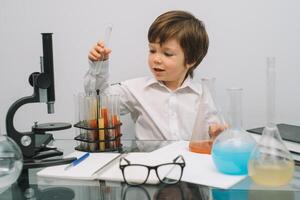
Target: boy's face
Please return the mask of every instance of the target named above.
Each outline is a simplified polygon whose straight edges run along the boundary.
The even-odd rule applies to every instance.
[[[179,44],[176,39],[169,39],[161,45],[157,42],[158,43],[149,43],[149,50],[148,63],[151,71],[155,77],[158,81],[162,81],[169,89],[174,90],[180,87],[185,77],[188,70],[192,65],[188,64],[185,64],[184,52]]]

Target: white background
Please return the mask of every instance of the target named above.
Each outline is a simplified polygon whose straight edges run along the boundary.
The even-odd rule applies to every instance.
[[[103,38],[105,27],[109,23],[113,24],[113,29],[110,44],[112,51],[110,62],[111,82],[117,82],[139,76],[151,75],[147,65],[147,32],[150,25],[157,16],[166,11],[175,9],[186,10],[191,12],[205,23],[210,40],[210,45],[208,54],[195,73],[195,77],[198,81],[203,77],[216,77],[217,99],[223,109],[227,98],[225,89],[232,86],[244,88],[243,99],[244,129],[251,128],[265,125],[266,115],[265,89],[266,81],[266,56],[276,56],[277,78],[276,93],[277,121],[296,125],[300,125],[299,118],[299,104],[300,100],[299,87],[300,61],[299,57],[300,47],[300,14],[299,10],[300,2],[296,0],[253,0],[249,1],[235,0],[218,1],[214,0],[185,0],[153,0],[149,1],[135,0],[120,1],[114,0],[107,1],[99,0],[0,0],[0,6],[0,118],[1,131],[5,133],[5,116],[10,105],[19,98],[31,95],[33,91],[27,80],[29,75],[35,71],[40,71],[39,58],[42,54],[42,38],[40,32],[53,32],[53,44],[56,98],[54,114],[47,114],[47,106],[43,103],[25,105],[18,110],[15,116],[15,127],[21,131],[29,131],[34,121],[41,123],[60,121],[74,123],[74,110],[73,95],[83,91],[83,77],[88,67],[87,56],[89,50],[97,40]],[[62,138],[74,138],[75,129],[71,129],[55,133],[55,137]],[[124,124],[123,133],[132,136],[133,131],[128,117],[123,119]]]

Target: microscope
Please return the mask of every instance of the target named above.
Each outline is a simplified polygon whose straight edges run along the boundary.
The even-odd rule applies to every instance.
[[[53,57],[52,44],[52,33],[42,33],[43,51],[43,57],[41,57],[41,72],[34,72],[29,77],[29,82],[33,89],[33,94],[30,96],[23,97],[12,104],[9,109],[6,116],[6,123],[7,135],[16,142],[22,151],[24,160],[23,169],[26,170],[30,168],[35,168],[66,164],[71,162],[77,158],[53,158],[64,154],[56,148],[48,145],[54,138],[48,131],[56,131],[70,128],[73,126],[68,123],[53,123],[39,124],[35,123],[32,127],[31,131],[27,132],[18,132],[14,126],[14,117],[17,110],[22,106],[29,103],[36,103],[43,102],[47,104],[48,114],[54,113],[55,90],[54,83]]]

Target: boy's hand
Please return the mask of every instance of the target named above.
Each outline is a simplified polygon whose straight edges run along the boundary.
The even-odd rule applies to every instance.
[[[92,62],[96,61],[107,60],[109,56],[109,55],[111,52],[111,50],[105,47],[104,43],[101,41],[99,41],[90,51],[88,55],[89,60],[94,61]]]
[[[223,124],[213,123],[215,124],[210,124],[209,129],[209,134],[212,139],[214,139],[222,132],[229,127],[228,126],[227,124]]]

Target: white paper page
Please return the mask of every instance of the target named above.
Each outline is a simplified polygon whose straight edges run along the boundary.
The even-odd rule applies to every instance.
[[[233,175],[228,175],[218,172],[213,162],[211,155],[194,153],[188,150],[189,141],[181,141],[170,145],[163,148],[164,151],[172,152],[175,154],[181,154],[184,158],[186,163],[186,167],[184,169],[183,175],[181,180],[184,181],[197,184],[226,189],[232,186],[245,178],[247,176]],[[166,176],[168,178],[172,178],[172,172]]]
[[[150,166],[160,165],[159,164],[172,162],[173,158],[169,160],[170,156],[171,155],[165,154],[159,154],[151,152],[145,153],[140,153],[136,152],[138,153],[130,153],[126,155],[124,155],[126,159],[130,161],[133,164],[142,164]],[[98,173],[98,178],[102,180],[117,181],[124,181],[121,169],[119,167],[119,162],[117,162],[109,168]],[[158,179],[154,170],[151,170],[148,179],[146,183],[149,184],[157,184],[159,183],[159,179]],[[131,181],[136,181],[141,182],[140,171],[136,170],[134,174],[129,175]],[[164,174],[166,175],[170,172],[167,169]]]
[[[93,175],[96,171],[102,167],[110,161],[119,155],[119,153],[108,153],[104,152],[106,153],[90,153],[89,157],[87,158],[77,165],[67,170],[65,170],[66,165],[62,165],[50,167],[48,167],[38,172],[37,175],[41,177],[46,177],[59,178],[70,179],[91,180],[96,179]],[[65,157],[76,157],[78,158],[84,154],[85,152],[76,151]]]

